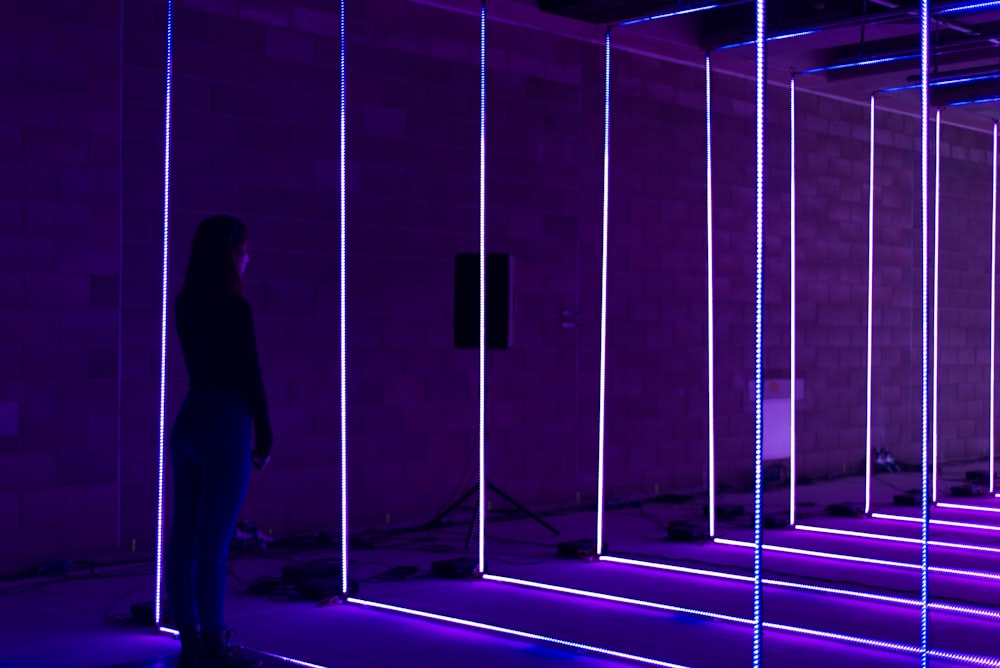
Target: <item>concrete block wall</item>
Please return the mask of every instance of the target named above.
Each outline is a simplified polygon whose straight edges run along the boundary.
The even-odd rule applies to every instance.
[[[20,433],[0,438],[0,524],[18,538],[3,571],[50,558],[89,556],[121,547],[149,553],[154,543],[159,386],[166,10],[163,2],[93,3],[72,11],[58,3],[31,4],[5,25],[0,74],[16,94],[0,111],[1,264],[0,400],[20,406]],[[424,522],[473,483],[477,448],[478,354],[453,347],[454,254],[479,250],[479,17],[401,0],[378,0],[349,6],[347,143],[348,409],[352,529],[365,530]],[[245,218],[252,234],[247,278],[276,432],[273,466],[253,478],[244,516],[279,535],[337,527],[339,519],[339,17],[319,0],[264,3],[232,0],[178,0],[175,4],[170,208],[170,300],[180,284],[194,227],[206,215],[225,211]],[[488,23],[487,247],[513,256],[513,346],[488,353],[489,470],[492,481],[528,505],[547,507],[583,504],[596,494],[600,350],[604,57],[601,45],[515,25]],[[608,265],[606,410],[607,488],[611,498],[704,487],[706,477],[708,329],[703,63],[678,64],[619,49],[614,54]],[[805,394],[798,405],[800,470],[810,476],[856,469],[863,463],[867,271],[868,106],[809,94],[803,80],[798,103],[797,359]],[[752,80],[719,73],[713,77],[715,420],[720,483],[738,487],[749,484],[753,451],[754,222]],[[987,441],[990,135],[946,126],[942,154],[940,433],[945,457],[974,457]],[[877,120],[874,384],[876,442],[915,462],[919,441],[919,181],[916,119],[885,111]],[[788,92],[771,85],[768,100],[764,376],[788,375],[790,349]],[[166,431],[184,394],[186,378],[175,336],[169,327]]]

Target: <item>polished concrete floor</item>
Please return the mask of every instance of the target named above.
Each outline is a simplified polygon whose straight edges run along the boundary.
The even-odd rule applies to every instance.
[[[607,667],[647,663],[712,668],[752,666],[753,585],[745,580],[753,568],[751,548],[707,542],[683,543],[665,540],[665,525],[673,519],[699,520],[704,498],[678,503],[622,503],[604,515],[608,552],[636,563],[619,563],[559,557],[554,547],[559,541],[593,537],[595,512],[565,510],[545,516],[562,533],[557,537],[529,518],[510,516],[490,523],[487,542],[487,572],[511,581],[439,579],[428,572],[432,561],[467,555],[461,510],[454,526],[393,536],[370,535],[363,549],[352,550],[351,574],[360,581],[359,603],[323,605],[274,592],[267,596],[248,594],[248,584],[263,576],[279,576],[283,565],[338,557],[336,550],[274,550],[234,557],[227,616],[243,645],[313,665],[335,667],[552,666]],[[843,536],[786,528],[767,531],[764,556],[762,665],[817,668],[917,666],[920,660],[912,649],[920,644],[919,564],[919,524],[865,517],[833,518],[823,512],[829,503],[853,499],[862,488],[854,477],[799,488],[800,525],[855,531],[865,536]],[[133,603],[152,600],[152,565],[139,562],[97,567],[52,578],[0,582],[0,667],[134,667],[175,666],[178,643],[172,638],[126,620]],[[930,665],[1000,665],[1000,576],[989,568],[1000,554],[1000,524],[1000,499],[974,499],[967,502],[984,510],[935,509],[936,517],[988,527],[935,526],[931,538],[943,544],[931,550],[930,563],[943,569],[931,575]],[[893,474],[875,483],[875,509],[912,516],[914,510],[889,506],[894,490],[920,484],[917,474]],[[719,535],[739,541],[752,539],[747,516],[719,524]],[[787,513],[787,490],[767,493],[765,510]],[[441,618],[416,618],[380,606],[398,606]],[[442,618],[467,619],[478,627],[455,625]],[[723,501],[746,503],[746,495],[730,494]],[[501,634],[499,628],[515,629],[517,637]],[[272,656],[270,665],[290,665]]]

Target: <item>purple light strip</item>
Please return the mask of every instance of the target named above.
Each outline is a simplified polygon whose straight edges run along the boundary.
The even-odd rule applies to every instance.
[[[654,562],[649,562],[605,555],[600,557],[601,561],[653,569],[731,580],[745,582],[753,582],[753,577],[715,571],[707,570]]]
[[[989,492],[995,492],[995,424],[996,402],[995,382],[996,320],[996,256],[997,234],[997,163],[998,141],[998,127],[995,121],[993,128],[992,188],[991,229],[992,238],[991,247],[991,290],[990,307],[991,311],[990,328],[990,359],[989,378],[990,382],[989,455]]]
[[[164,467],[165,451],[164,444],[166,399],[165,395],[166,375],[169,242],[169,217],[172,82],[173,14],[173,0],[167,0],[165,82],[164,171],[163,214],[161,310],[160,368],[158,443],[157,504],[154,613],[154,623],[158,625],[161,620],[161,609],[162,595],[161,586],[163,562]]]
[[[1000,531],[1000,527],[996,526],[944,520],[930,519],[929,521],[931,525],[945,526],[978,530],[991,531]],[[888,514],[882,513],[872,513],[871,517],[877,519],[883,519],[896,521],[915,522],[921,522],[922,518]]]
[[[961,504],[957,504],[945,502],[941,502],[936,505],[941,508],[946,508],[981,512],[1000,513],[1000,508],[993,508],[981,506],[976,506]]]
[[[874,261],[875,149],[875,122],[876,104],[874,93],[870,98],[869,167],[868,240],[867,328],[866,349],[867,353],[866,370],[866,443],[865,466],[865,513],[869,513],[871,508],[872,470],[872,402],[873,343]]]
[[[714,537],[716,528],[715,436],[714,405],[714,294],[713,195],[712,144],[711,119],[712,113],[711,102],[712,98],[711,87],[711,57],[706,54],[705,65],[706,109],[706,177],[707,243],[707,289],[708,339],[707,343],[708,363],[707,376],[708,388],[708,498],[709,537]]]
[[[339,121],[340,161],[340,201],[340,343],[339,357],[340,369],[340,424],[341,450],[340,454],[341,492],[341,592],[346,599],[348,593],[349,546],[348,505],[347,436],[347,375],[346,330],[346,182],[346,23],[345,0],[340,0],[340,117]]]
[[[921,544],[921,539],[863,532],[805,525],[799,525],[794,528],[804,531],[856,537],[877,540],[915,544]],[[996,553],[1000,554],[1000,548],[930,540],[928,544],[935,547],[964,550]]]
[[[763,400],[762,396],[763,372],[763,307],[764,285],[764,232],[765,220],[764,203],[765,181],[764,164],[766,73],[766,0],[755,0],[755,26],[756,34],[755,57],[755,127],[756,225],[755,352],[754,381],[755,408],[754,413],[754,515],[753,520],[754,542],[753,565],[753,623],[752,668],[760,668],[763,630],[762,623],[762,594],[761,571],[762,544],[763,436]]]
[[[576,643],[551,637],[499,626],[481,623],[404,607],[360,599],[351,599],[356,603],[367,606],[400,613],[472,628],[546,643],[626,660],[669,668],[687,668],[680,665],[584,644]]]
[[[256,653],[276,658],[284,662],[306,667],[307,668],[330,668],[321,664],[316,664],[289,657],[282,655],[269,652],[258,649],[247,648]],[[168,627],[160,626],[158,629],[159,631],[176,637],[180,635],[178,630]]]
[[[939,343],[939,291],[940,223],[940,149],[941,111],[939,107],[936,111],[935,138],[935,172],[934,195],[934,254],[933,297],[933,348],[931,385],[934,389],[932,394],[931,441],[932,445],[931,466],[931,502],[936,503],[938,496],[938,462],[939,458],[938,415],[938,396],[939,392],[938,371]]]
[[[796,283],[796,221],[796,97],[795,76],[790,78],[790,247],[790,407],[790,426],[789,430],[790,456],[789,492],[790,503],[789,525],[796,526],[796,479],[797,475],[796,458],[796,381],[797,374],[796,361],[796,306],[797,300]]]
[[[930,510],[928,446],[929,429],[928,418],[928,359],[929,351],[928,328],[928,219],[929,213],[928,150],[929,99],[930,47],[930,0],[920,0],[920,72],[921,94],[921,198],[922,242],[921,310],[922,354],[921,373],[922,385],[921,415],[922,419],[921,438],[922,451],[921,474],[921,562],[920,585],[921,612],[920,625],[920,668],[929,668],[929,553],[928,549]]]
[[[659,603],[619,596],[543,583],[533,581],[487,574],[483,579],[514,585],[597,599],[677,613],[744,624],[751,624],[752,620],[746,618]]]
[[[771,545],[763,545],[764,550],[832,560],[865,563],[895,568],[899,568],[924,571],[923,564],[916,564],[851,555],[844,555],[836,553],[783,546]],[[1000,581],[1000,573],[962,569],[957,569],[927,565],[927,571],[984,579],[996,580]],[[716,538],[715,542],[721,544],[747,548],[754,547],[754,544],[746,541]],[[921,538],[922,553],[926,545]]]
[[[480,296],[479,303],[479,475],[478,488],[478,573],[485,573],[485,547],[486,497],[487,488],[486,475],[486,331],[485,317],[486,263],[486,150],[486,0],[482,0],[480,12],[480,145],[479,186],[479,248],[480,252],[479,275]]]
[[[598,460],[596,538],[596,554],[600,556],[603,549],[603,528],[605,497],[605,414],[606,392],[606,350],[607,328],[607,274],[608,252],[610,155],[611,71],[611,34],[609,30],[605,35],[604,122],[603,191],[602,206],[602,244],[600,340],[599,404],[598,409]]]

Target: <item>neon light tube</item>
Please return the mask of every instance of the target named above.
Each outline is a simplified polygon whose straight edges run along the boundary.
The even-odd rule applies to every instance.
[[[789,432],[790,444],[790,474],[789,485],[790,501],[789,524],[795,527],[796,519],[796,381],[797,376],[796,357],[796,304],[797,300],[796,281],[796,221],[796,109],[795,105],[796,97],[795,78],[791,76],[790,83],[790,234],[790,369],[790,428]]]
[[[607,31],[605,37],[604,144],[603,169],[602,236],[600,353],[598,424],[598,461],[597,524],[596,554],[600,556],[603,549],[603,533],[605,472],[604,468],[605,452],[606,359],[607,321],[607,280],[609,214],[610,141],[611,32]]]
[[[941,79],[929,82],[929,87],[944,87],[993,79],[1000,78],[1000,74],[989,74],[958,77],[947,79]],[[909,85],[898,86],[881,89],[877,93],[886,93],[899,92],[909,90],[918,90],[921,84],[907,84]]]
[[[708,339],[707,343],[708,361],[708,500],[709,537],[714,537],[716,532],[715,436],[714,405],[714,294],[713,195],[712,144],[711,121],[712,112],[711,105],[712,98],[711,87],[711,57],[706,55],[705,64],[706,108],[706,165],[707,243],[707,289]]]
[[[990,1],[986,2],[970,3],[957,5],[937,10],[934,14],[944,15],[953,14],[968,13],[1000,7],[1000,1]]]
[[[976,506],[949,503],[945,502],[937,503],[937,507],[983,512],[1000,513],[1000,508],[996,508]]]
[[[767,42],[777,41],[805,36],[822,32],[819,28],[794,32],[777,34],[767,38]],[[731,44],[718,47],[714,50],[721,51],[739,47],[748,46],[755,44],[754,40],[745,41]]]
[[[672,17],[701,12],[714,9],[721,6],[717,3],[696,7],[692,7],[642,18],[629,20],[616,25],[621,27],[649,22]]]
[[[872,58],[803,70],[798,74],[810,74],[854,68],[896,62],[918,58],[920,54],[904,54],[900,55]]]
[[[1000,526],[996,526],[944,520],[930,519],[929,521],[931,525],[945,526],[990,531],[1000,531]],[[922,522],[922,518],[887,514],[883,513],[872,513],[872,517],[878,519],[884,519],[897,521],[916,522]]]
[[[173,0],[167,0],[165,87],[164,118],[164,170],[161,304],[160,371],[158,442],[157,505],[154,613],[154,623],[158,625],[161,620],[163,553],[163,528],[164,466],[165,452],[164,443],[166,398],[165,394],[166,376],[168,290],[170,199],[170,165],[171,131],[173,22]]]
[[[825,534],[849,536],[882,541],[920,544],[921,540],[917,538],[912,538],[839,529],[804,525],[799,525],[794,528],[805,531]],[[953,549],[985,552],[1000,553],[1000,547],[992,547],[931,540],[927,543],[932,546]]]
[[[938,496],[938,487],[937,483],[938,473],[939,440],[938,433],[938,396],[939,392],[938,369],[939,345],[939,299],[940,217],[940,152],[941,108],[936,110],[935,140],[935,173],[934,196],[934,257],[933,296],[933,345],[931,385],[934,389],[932,395],[931,440],[932,445],[931,466],[931,502],[936,503]]]
[[[492,575],[485,575],[483,579],[520,586],[597,599],[655,609],[676,613],[721,620],[737,623],[746,624],[753,623],[750,619],[671,605],[657,603],[625,597],[578,589],[507,577]]]
[[[353,599],[354,602],[362,605],[468,627],[551,644],[637,662],[669,668],[687,668],[680,665],[584,644],[576,643],[538,634],[531,633],[510,628],[476,622],[422,611],[404,607],[360,599]]]
[[[866,445],[865,468],[865,514],[869,513],[871,509],[872,469],[872,408],[873,338],[874,266],[874,244],[875,168],[875,116],[876,106],[874,93],[870,96],[869,167],[868,244],[867,329],[866,352],[867,356],[866,365]]]
[[[314,664],[282,655],[269,652],[257,649],[246,648],[256,653],[276,658],[285,662],[309,668],[329,668],[320,664]],[[180,635],[179,631],[175,629],[162,626],[158,628],[159,631],[176,637]]]
[[[957,107],[991,103],[1000,101],[1000,96],[995,96],[991,97],[981,98],[952,102],[944,106],[951,107]]]
[[[487,486],[486,477],[486,349],[485,296],[486,284],[486,239],[485,232],[486,204],[485,200],[486,184],[486,0],[482,0],[480,15],[480,145],[479,186],[479,244],[480,248],[479,285],[480,289],[479,310],[479,447],[478,516],[478,572],[485,573],[485,543],[486,499]]]
[[[921,372],[922,384],[921,413],[922,420],[921,435],[922,458],[921,477],[921,540],[921,575],[920,662],[921,668],[929,668],[929,610],[928,606],[929,592],[929,554],[928,549],[930,509],[928,453],[929,426],[928,421],[928,356],[929,352],[928,329],[928,219],[929,212],[928,151],[929,97],[930,48],[929,44],[930,26],[930,0],[920,0],[920,72],[921,94],[921,198],[922,242],[921,310],[922,354]]]
[[[754,518],[753,522],[754,538],[753,569],[754,584],[753,593],[753,622],[752,667],[759,668],[761,660],[762,630],[762,590],[761,577],[762,535],[762,450],[763,404],[762,400],[763,338],[764,196],[764,135],[766,83],[765,52],[766,0],[755,0],[755,25],[756,35],[755,58],[755,71],[756,201],[756,240],[755,345],[754,388],[755,399],[754,420]]]
[[[340,413],[341,459],[340,463],[341,477],[341,593],[346,598],[349,590],[348,579],[349,558],[348,551],[349,542],[348,509],[347,432],[347,367],[346,344],[346,197],[347,190],[346,183],[346,23],[345,0],[340,0],[340,115],[339,121],[340,143],[340,296]]]
[[[996,387],[995,370],[996,332],[996,257],[997,231],[997,177],[998,127],[996,121],[993,126],[992,192],[991,227],[992,232],[991,253],[990,344],[990,370],[989,377],[990,381],[989,456],[989,492],[995,492],[995,435]]]
[[[694,568],[654,562],[649,562],[625,558],[609,556],[602,556],[599,560],[607,562],[682,573],[745,582],[753,582],[753,576],[748,576]]]

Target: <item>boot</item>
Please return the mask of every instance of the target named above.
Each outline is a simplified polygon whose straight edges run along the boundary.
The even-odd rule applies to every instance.
[[[259,658],[245,654],[239,646],[231,644],[231,634],[229,630],[202,635],[202,647],[201,660],[199,668],[260,668],[263,664]]]
[[[180,631],[181,651],[180,656],[178,661],[177,668],[201,668],[201,664],[202,644],[200,631],[194,629]]]

